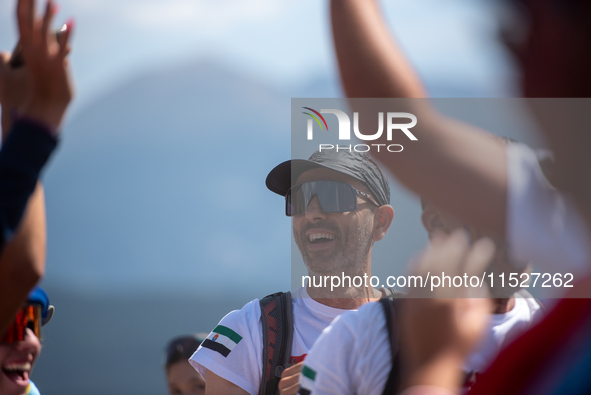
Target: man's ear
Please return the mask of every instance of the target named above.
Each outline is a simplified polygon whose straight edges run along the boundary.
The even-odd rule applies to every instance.
[[[373,234],[373,240],[378,241],[382,239],[386,234],[393,220],[394,216],[394,211],[391,205],[383,205],[378,208],[375,214],[375,222]]]
[[[424,227],[430,236],[434,233],[445,231],[445,226],[443,222],[440,214],[438,210],[434,207],[429,205],[423,211],[421,216],[421,220]]]

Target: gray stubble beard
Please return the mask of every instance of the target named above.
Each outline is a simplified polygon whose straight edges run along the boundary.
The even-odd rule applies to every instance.
[[[368,220],[363,222],[363,228],[357,230],[349,233],[345,241],[343,235],[339,232],[337,240],[342,244],[336,249],[337,253],[325,258],[311,258],[306,251],[300,244],[297,236],[296,241],[304,262],[310,274],[319,276],[326,275],[341,275],[343,272],[348,275],[364,275],[366,270],[366,265],[372,244],[372,228],[371,221]],[[301,232],[303,235],[307,229],[305,228]],[[313,262],[318,260],[322,262]]]

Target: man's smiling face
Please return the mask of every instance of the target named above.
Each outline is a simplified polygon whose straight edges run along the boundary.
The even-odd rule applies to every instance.
[[[0,394],[7,395],[18,395],[25,394],[29,383],[29,377],[33,366],[41,350],[41,345],[39,340],[31,329],[27,328],[25,339],[16,343],[0,343],[0,362],[2,370],[0,380]]]
[[[343,213],[327,213],[322,210],[317,197],[314,196],[306,209],[305,213],[293,217],[293,227],[294,237],[307,267],[310,273],[319,275],[339,273],[355,267],[362,268],[369,258],[373,241],[374,215],[377,206],[364,198],[358,196],[357,210]],[[335,171],[323,168],[315,168],[300,175],[296,181],[297,184],[309,181],[322,180],[342,181],[367,194],[372,194],[363,183],[351,177]]]

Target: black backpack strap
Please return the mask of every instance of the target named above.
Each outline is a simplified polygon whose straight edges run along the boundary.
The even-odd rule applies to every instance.
[[[396,298],[389,297],[380,299],[379,301],[382,305],[386,320],[386,325],[389,335],[392,365],[390,373],[383,392],[384,395],[389,394],[387,395],[398,393],[400,382],[400,374],[401,366],[399,348],[399,330],[398,326],[399,322],[398,315],[398,309],[400,300]]]
[[[407,295],[405,293],[394,288],[388,287],[383,287],[378,290],[382,293],[382,298],[399,298],[404,297]]]
[[[278,392],[278,385],[282,372],[288,366],[293,338],[293,320],[291,292],[280,292],[267,296],[260,300],[261,315],[263,338],[263,363],[262,376],[259,391],[259,395],[276,395]]]

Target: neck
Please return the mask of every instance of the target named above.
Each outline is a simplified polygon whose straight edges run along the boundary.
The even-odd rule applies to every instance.
[[[329,275],[321,275],[309,271],[308,276],[307,291],[311,298],[320,303],[335,308],[356,310],[362,305],[369,302],[378,300],[381,296],[381,292],[370,285],[371,274],[370,265],[369,261],[364,270],[340,272]]]

